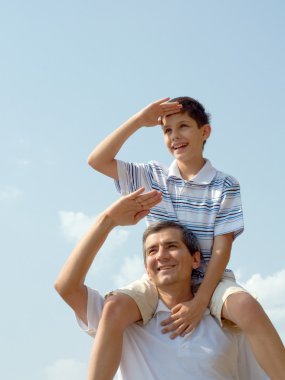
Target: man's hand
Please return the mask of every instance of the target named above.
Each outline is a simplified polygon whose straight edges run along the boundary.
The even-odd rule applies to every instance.
[[[171,333],[170,338],[173,339],[179,336],[184,336],[188,333],[192,331],[199,323],[202,318],[205,311],[206,307],[199,302],[194,298],[190,301],[184,302],[176,305],[171,311],[171,316],[165,320],[161,322],[161,326],[166,326],[162,331],[162,333]]]
[[[147,106],[135,115],[139,120],[140,125],[149,127],[154,126],[161,124],[161,119],[166,116],[168,116],[175,113],[179,113],[181,111],[182,105],[177,102],[168,102],[169,98],[163,98],[152,103]]]
[[[141,188],[136,191],[128,195],[124,196],[117,201],[106,210],[105,214],[109,216],[113,225],[113,226],[124,225],[132,225],[137,223],[149,213],[150,209],[161,201],[162,195],[159,191],[153,190],[149,192],[143,194],[145,188]]]

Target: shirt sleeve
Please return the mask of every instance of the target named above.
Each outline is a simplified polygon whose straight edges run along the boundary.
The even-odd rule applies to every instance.
[[[79,327],[85,332],[92,337],[96,337],[95,336],[101,315],[103,309],[104,301],[103,297],[95,290],[88,287],[87,288],[88,293],[87,304],[87,326],[76,314],[76,317]]]
[[[244,228],[243,214],[241,201],[240,186],[237,180],[232,177],[228,176],[225,180],[224,187],[222,192],[221,197],[220,207],[215,221],[214,236],[221,235],[233,232],[235,238],[243,232]]]
[[[152,170],[150,164],[132,163],[117,160],[117,164],[118,174],[119,179],[115,181],[115,185],[117,189],[120,194],[125,195],[135,191],[141,187],[145,187],[145,191],[150,191],[152,188]]]

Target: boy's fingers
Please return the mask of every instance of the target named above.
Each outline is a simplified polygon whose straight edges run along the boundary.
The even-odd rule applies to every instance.
[[[155,104],[160,104],[166,102],[171,98],[169,97],[165,97],[167,98],[163,98],[158,100],[153,103]]]

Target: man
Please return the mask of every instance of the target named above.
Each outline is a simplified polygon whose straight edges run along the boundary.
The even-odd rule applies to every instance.
[[[144,249],[146,270],[150,279],[156,285],[159,296],[159,302],[154,316],[147,325],[133,324],[127,328],[124,337],[120,367],[121,378],[125,380],[171,380],[175,377],[180,380],[232,380],[257,380],[265,378],[252,358],[245,342],[239,334],[221,328],[207,310],[197,328],[189,334],[172,339],[162,333],[161,322],[169,316],[171,309],[180,303],[193,298],[190,286],[192,271],[199,267],[200,261],[200,253],[195,236],[180,225],[170,222],[161,222],[150,227],[144,234]],[[83,329],[94,337],[98,326],[104,302],[103,297],[95,290],[88,288],[84,283],[85,277],[95,257],[111,230],[117,226],[135,224],[148,214],[149,210],[161,200],[161,194],[154,190],[148,193],[143,194],[144,189],[140,189],[117,201],[103,212],[87,234],[77,245],[62,269],[54,287],[75,312]],[[91,356],[88,380],[95,380],[92,359],[96,346],[96,338]],[[140,315],[138,310],[138,320]]]

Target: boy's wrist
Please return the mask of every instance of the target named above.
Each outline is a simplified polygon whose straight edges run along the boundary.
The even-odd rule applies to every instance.
[[[139,129],[144,126],[144,121],[142,116],[140,112],[139,112],[135,114],[127,121],[132,124],[132,125],[135,129]]]
[[[197,300],[198,302],[198,303],[206,308],[208,307],[211,297],[207,294],[206,294],[203,292],[199,292],[199,289],[198,291],[195,295],[196,302]]]

